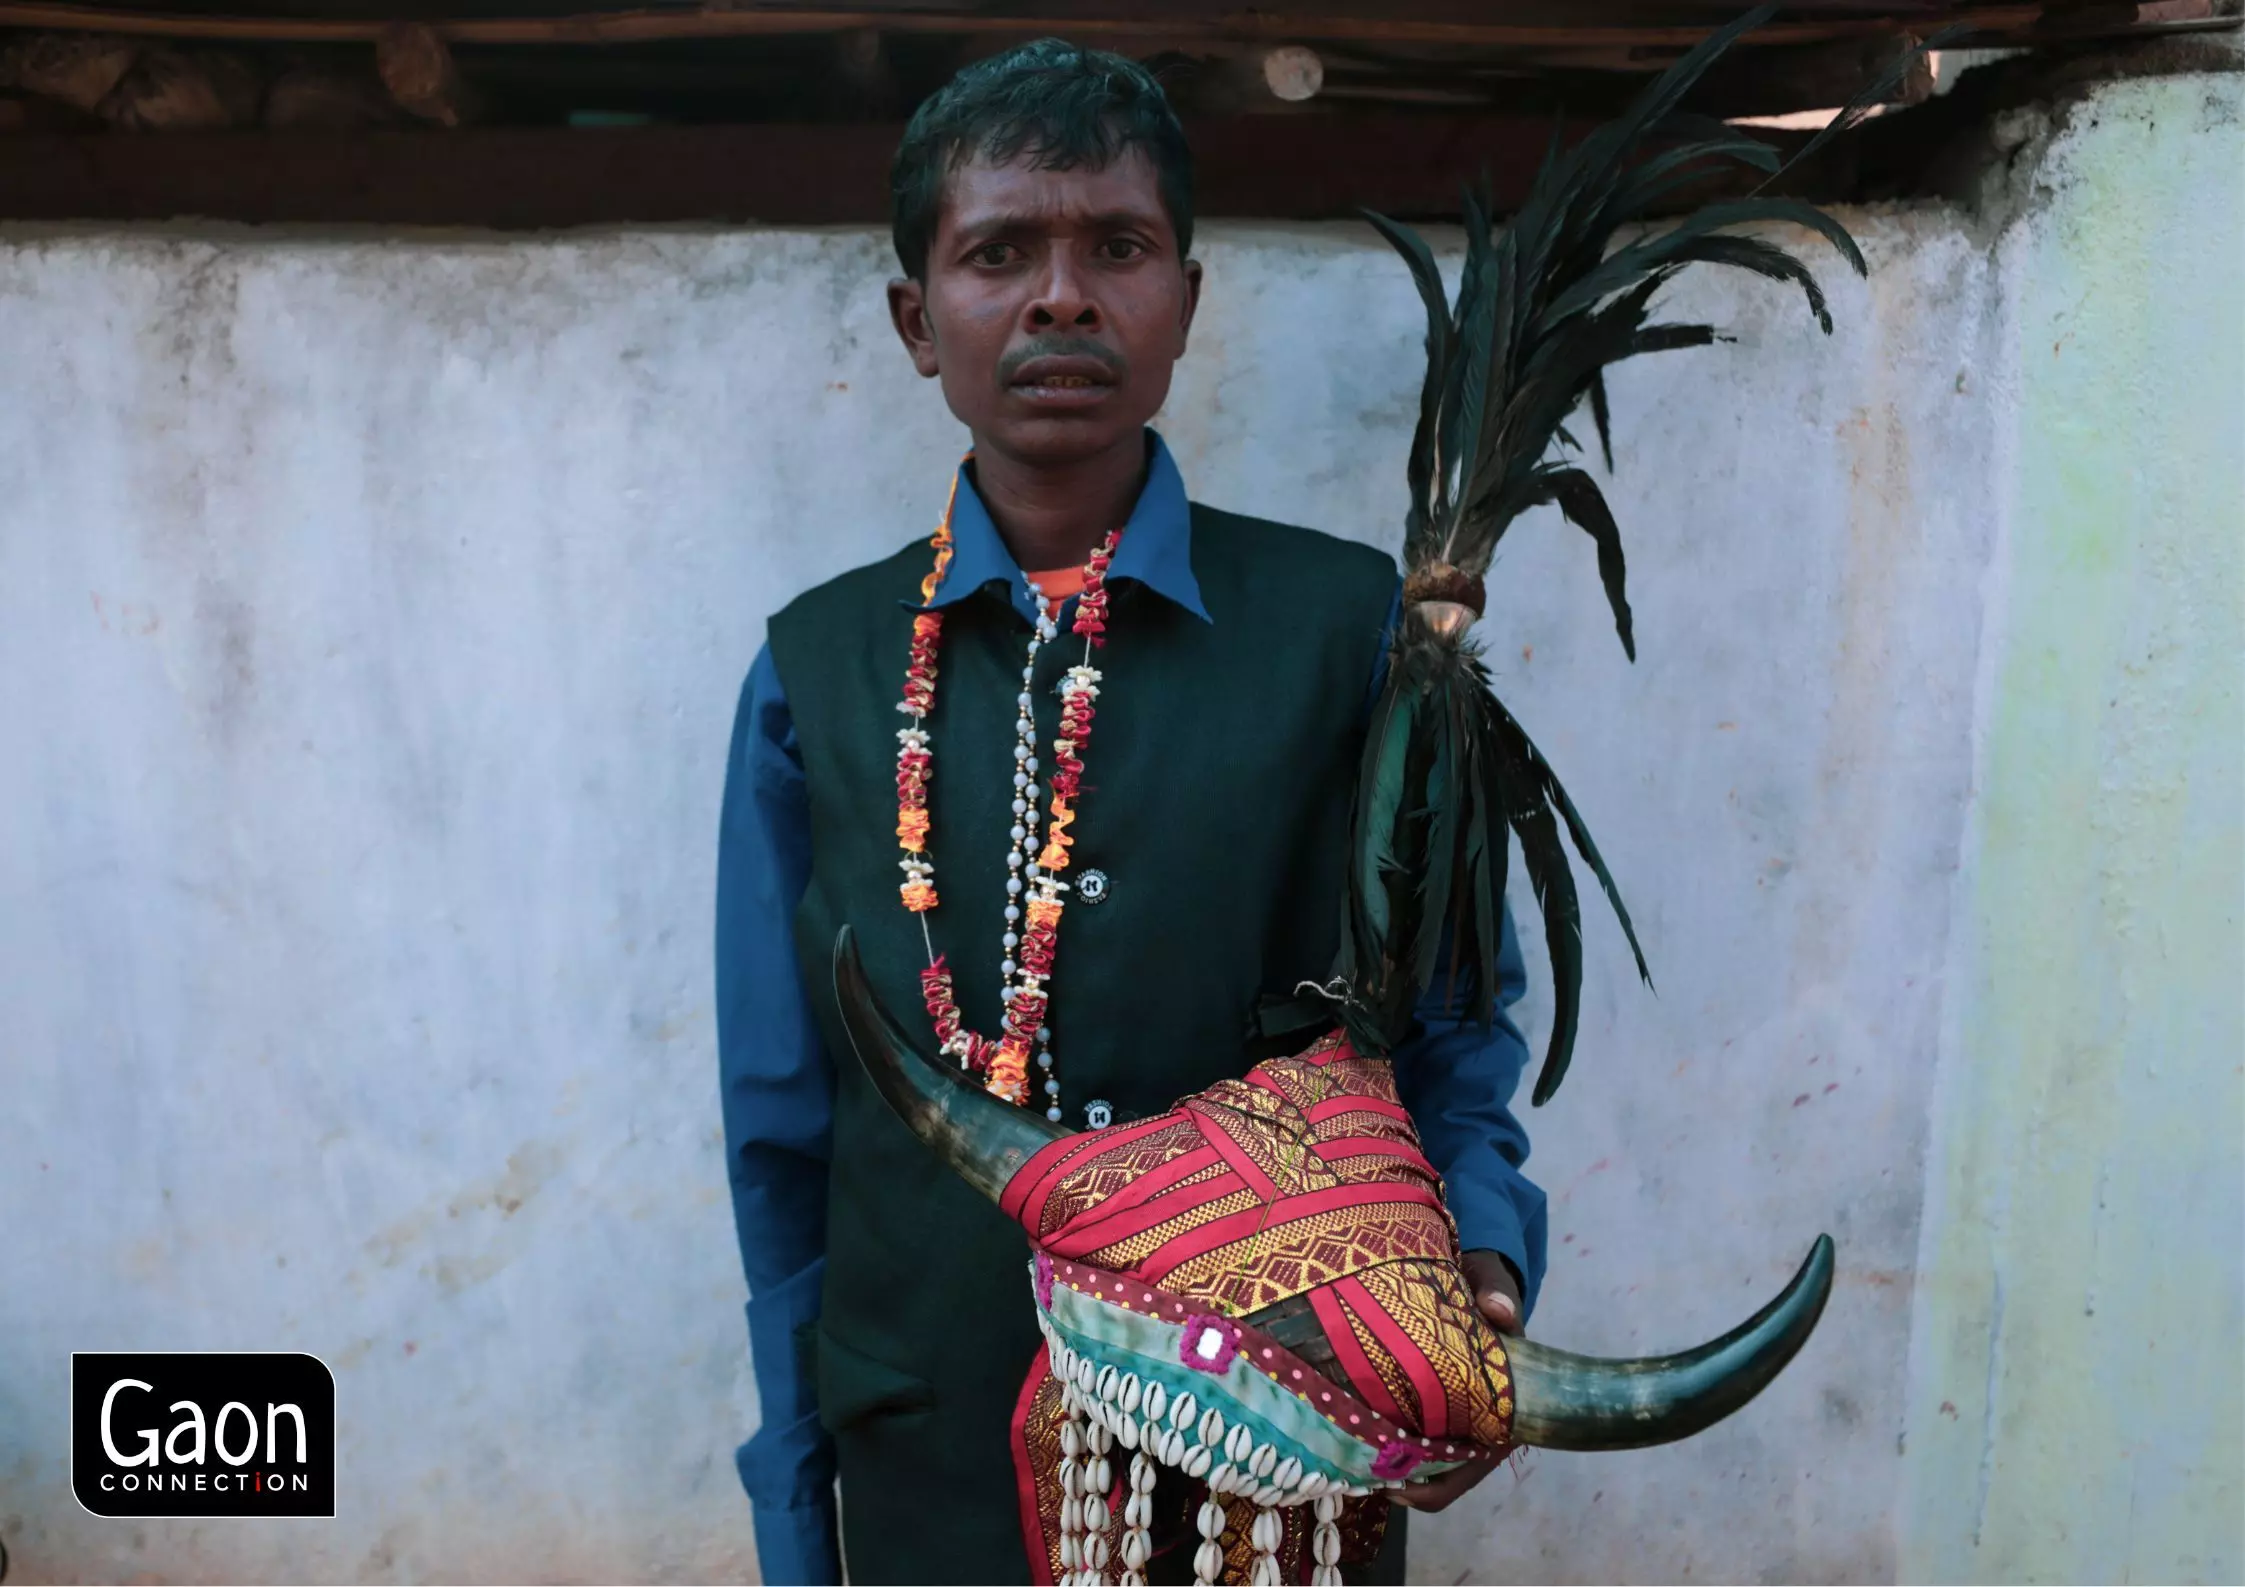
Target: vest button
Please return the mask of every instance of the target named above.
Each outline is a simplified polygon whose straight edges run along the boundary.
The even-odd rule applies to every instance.
[[[1078,899],[1087,905],[1098,905],[1107,899],[1110,885],[1108,876],[1102,870],[1090,869],[1082,873],[1075,886]]]

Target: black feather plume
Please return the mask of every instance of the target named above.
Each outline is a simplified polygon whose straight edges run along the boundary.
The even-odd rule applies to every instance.
[[[1614,461],[1605,370],[1628,357],[1717,342],[1714,326],[1651,321],[1653,299],[1676,272],[1695,264],[1730,265],[1798,288],[1823,331],[1832,330],[1828,303],[1812,271],[1782,245],[1738,228],[1776,224],[1813,231],[1860,275],[1866,262],[1843,225],[1811,204],[1761,193],[1709,203],[1669,226],[1616,243],[1659,205],[1729,169],[1771,177],[1783,168],[1777,151],[1749,131],[1677,109],[1692,87],[1729,45],[1774,13],[1765,5],[1712,34],[1645,88],[1625,114],[1568,149],[1555,144],[1509,227],[1497,228],[1484,193],[1464,197],[1465,253],[1455,299],[1448,298],[1433,251],[1411,227],[1366,213],[1406,263],[1427,312],[1427,370],[1408,466],[1410,501],[1403,542],[1407,600],[1360,772],[1339,972],[1351,990],[1342,1016],[1359,1047],[1382,1052],[1406,1033],[1422,992],[1461,974],[1477,1018],[1491,1018],[1508,856],[1515,840],[1539,906],[1555,982],[1554,1029],[1533,1098],[1543,1104],[1566,1075],[1580,1014],[1581,914],[1568,845],[1594,873],[1649,985],[1649,970],[1616,886],[1579,813],[1525,730],[1494,696],[1476,645],[1461,625],[1461,592],[1477,588],[1502,537],[1523,512],[1548,504],[1588,535],[1620,643],[1636,656],[1621,531],[1595,478],[1564,455],[1580,449],[1566,422],[1587,402],[1606,468]],[[1908,54],[1837,119],[1849,125],[1890,92]]]

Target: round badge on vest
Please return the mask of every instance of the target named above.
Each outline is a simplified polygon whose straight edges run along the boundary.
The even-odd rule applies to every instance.
[[[1098,869],[1089,869],[1082,873],[1076,884],[1077,899],[1085,904],[1095,906],[1104,902],[1109,894],[1110,882],[1106,873]]]

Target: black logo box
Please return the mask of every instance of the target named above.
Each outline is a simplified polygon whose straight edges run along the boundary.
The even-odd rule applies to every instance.
[[[82,1507],[96,1516],[141,1518],[334,1517],[335,1381],[325,1362],[310,1354],[230,1352],[73,1352],[71,1373],[71,1470],[74,1495]]]

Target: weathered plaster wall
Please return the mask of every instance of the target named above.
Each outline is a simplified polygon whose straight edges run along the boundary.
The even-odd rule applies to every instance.
[[[2245,1575],[2245,963],[2239,911],[2245,900],[2245,698],[2245,313],[2237,294],[2245,248],[2245,78],[2184,77],[2116,85],[2075,110],[2038,162],[2035,210],[2005,237],[2006,375],[2017,406],[1992,462],[2000,528],[1977,713],[1975,799],[1956,899],[1910,1387],[1900,1563],[1905,1577],[1958,1580],[2234,1581]]]
[[[768,611],[805,584],[924,532],[959,439],[932,390],[908,378],[879,308],[886,247],[870,233],[371,239],[173,231],[0,236],[0,757],[0,1046],[20,1150],[0,1155],[0,1525],[23,1579],[715,1579],[755,1569],[729,1450],[754,1422],[716,1123],[707,951],[715,815],[731,701]],[[2050,1221],[2079,1176],[2013,1108],[2048,1062],[2038,984],[2108,969],[2117,1035],[2066,1049],[2086,1087],[2062,1115],[2110,1165],[2102,1237],[2153,1296],[2098,1291],[2131,1326],[2168,1299],[2195,1305],[2201,1353],[2236,1335],[2235,1270],[2168,1260],[2236,1218],[2237,1144],[2203,1137],[2188,1217],[2156,1195],[2176,1163],[2176,1115],[2236,1119],[2237,1012],[2195,977],[2237,947],[2236,917],[2188,890],[2236,877],[2236,710],[2217,673],[2235,654],[2234,562],[2236,367],[2201,355],[2182,398],[2132,363],[2124,325],[2094,327],[2104,379],[2146,382],[2078,445],[2056,428],[2103,390],[2019,379],[2083,247],[2118,237],[2056,160],[2043,216],[1999,237],[1946,210],[1859,213],[1872,281],[1825,269],[1841,330],[1829,342],[1774,288],[1713,276],[1682,284],[1677,311],[1722,322],[1737,345],[1647,361],[1618,380],[1615,504],[1630,539],[1641,665],[1620,657],[1581,536],[1554,519],[1524,523],[1492,581],[1499,683],[1578,794],[1633,904],[1661,990],[1635,987],[1617,931],[1592,914],[1590,1006],[1575,1079],[1532,1124],[1553,1206],[1554,1272],[1536,1331],[1584,1349],[1663,1349],[1727,1327],[1777,1285],[1819,1228],[1841,1239],[1844,1277],[1820,1336],[1764,1401],[1690,1448],[1602,1459],[1542,1455],[1416,1531],[1418,1579],[1852,1579],[2001,1570],[2096,1576],[2133,1555],[2101,1517],[2095,1539],[1968,1556],[1956,1491],[1989,1470],[1986,1537],[2024,1537],[2088,1509],[2046,1481],[2119,1482],[2136,1446],[2080,1432],[2036,1364],[2106,1370],[2085,1344],[2018,1331],[2082,1289]],[[1418,357],[1415,301],[1396,263],[1358,231],[1214,228],[1208,311],[1163,425],[1204,498],[1384,541],[1394,521]],[[104,1523],[69,1501],[63,1400],[71,1348],[301,1347],[329,1358],[342,1382],[342,1513],[333,1523]],[[2191,1439],[2207,1478],[2153,1484],[2214,1527],[2224,1480],[2217,1414],[2140,1352],[2109,1369],[2163,1407],[2132,1439]],[[2112,679],[2153,711],[2114,710],[2084,757],[2038,761],[2036,725]],[[2236,301],[2238,249],[2183,259],[2174,209],[2146,201],[2177,281]],[[2137,293],[2124,309],[2181,358],[2211,323],[2188,295]],[[2203,205],[2236,129],[2162,118],[2157,138],[2210,146],[2171,191]],[[1992,1260],[1980,1185],[2041,1140]],[[2090,588],[2092,550],[2136,578],[2122,617]],[[2093,904],[2130,953],[2049,935]],[[2096,1091],[2113,1064],[2156,1060],[2161,1087]],[[2056,465],[2089,469],[2116,522],[2062,488]],[[2166,874],[2170,830],[2202,840],[2197,871]],[[2164,591],[2195,596],[2193,626],[2169,629]],[[2036,578],[2066,602],[2021,616]],[[1992,1421],[1971,1395],[2007,1373]]]

